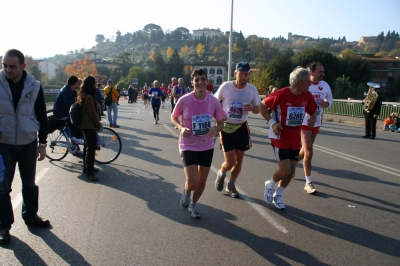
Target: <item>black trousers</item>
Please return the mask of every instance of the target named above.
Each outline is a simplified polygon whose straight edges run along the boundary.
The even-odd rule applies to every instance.
[[[160,104],[152,104],[153,114],[155,121],[159,115]]]
[[[376,136],[376,128],[377,118],[373,118],[374,114],[369,113],[365,112],[364,111],[365,121],[365,135],[369,137],[375,138]]]
[[[171,99],[171,114],[173,111],[175,106],[174,99]]]
[[[94,129],[82,129],[85,140],[85,148],[83,152],[83,155],[84,169],[86,172],[87,176],[93,175],[94,173],[94,165],[95,153],[97,138],[96,130]]]

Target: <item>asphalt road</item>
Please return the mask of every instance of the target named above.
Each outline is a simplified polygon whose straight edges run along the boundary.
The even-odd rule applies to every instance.
[[[69,155],[62,162],[39,161],[37,169],[37,183],[40,188],[40,216],[51,220],[51,229],[31,229],[26,227],[21,218],[21,184],[17,173],[14,180],[12,197],[16,220],[11,231],[13,243],[0,249],[0,265],[400,265],[400,173],[399,162],[400,134],[379,131],[376,140],[362,139],[363,128],[346,124],[326,122],[316,141],[312,175],[318,192],[314,197],[303,192],[304,182],[302,164],[298,165],[295,178],[284,192],[283,198],[287,206],[282,212],[263,200],[264,183],[278,167],[267,136],[268,128],[260,115],[253,115],[249,118],[253,148],[246,153],[242,171],[236,185],[241,195],[240,199],[230,198],[227,193],[217,191],[214,186],[216,173],[224,158],[216,143],[213,163],[205,192],[199,202],[202,218],[196,220],[179,207],[180,196],[184,187],[184,174],[178,151],[178,132],[170,123],[170,104],[160,110],[160,124],[154,126],[151,108],[143,108],[141,102],[132,105],[123,100],[119,106],[118,132],[124,144],[120,157],[110,165],[100,165],[99,182],[89,182],[82,173],[82,159]]]

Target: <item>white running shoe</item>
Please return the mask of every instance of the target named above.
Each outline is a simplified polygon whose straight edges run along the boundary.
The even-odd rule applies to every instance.
[[[277,195],[273,197],[273,204],[274,204],[276,208],[281,209],[285,209],[285,205],[281,197],[282,197],[281,195]]]
[[[185,209],[188,208],[190,201],[190,196],[191,196],[190,194],[186,194],[185,190],[184,190],[181,197],[180,206]]]
[[[264,197],[267,203],[272,204],[273,202],[273,195],[275,191],[275,188],[273,187],[271,187],[271,182],[270,180],[265,182],[265,186]]]
[[[304,188],[304,192],[305,190],[308,194],[312,194],[316,193],[317,190],[315,188],[312,182],[308,183],[307,182]]]
[[[196,218],[200,218],[201,216],[200,211],[199,213],[197,203],[191,203],[189,206],[188,210],[191,214],[191,217]]]

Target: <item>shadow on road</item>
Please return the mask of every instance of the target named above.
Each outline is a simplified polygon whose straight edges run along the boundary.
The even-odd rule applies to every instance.
[[[99,185],[103,185],[125,192],[146,202],[148,209],[173,221],[187,226],[191,226],[205,229],[215,234],[231,240],[243,243],[266,260],[275,265],[291,265],[282,258],[283,257],[307,265],[325,265],[314,258],[305,251],[299,249],[284,243],[271,239],[258,236],[232,223],[237,218],[229,213],[200,203],[200,209],[203,215],[202,219],[196,220],[191,218],[188,212],[179,208],[180,193],[176,191],[177,187],[173,184],[167,181],[164,177],[142,169],[128,167],[125,172],[110,180],[105,179],[101,179]]]

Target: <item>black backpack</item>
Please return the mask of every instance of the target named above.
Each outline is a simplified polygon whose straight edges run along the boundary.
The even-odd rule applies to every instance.
[[[104,102],[106,106],[108,106],[112,104],[112,93],[111,95],[113,87],[111,87],[109,92],[104,98]]]
[[[82,108],[76,101],[75,103],[71,105],[69,113],[70,117],[71,124],[77,127],[80,127],[80,125],[82,118]]]

